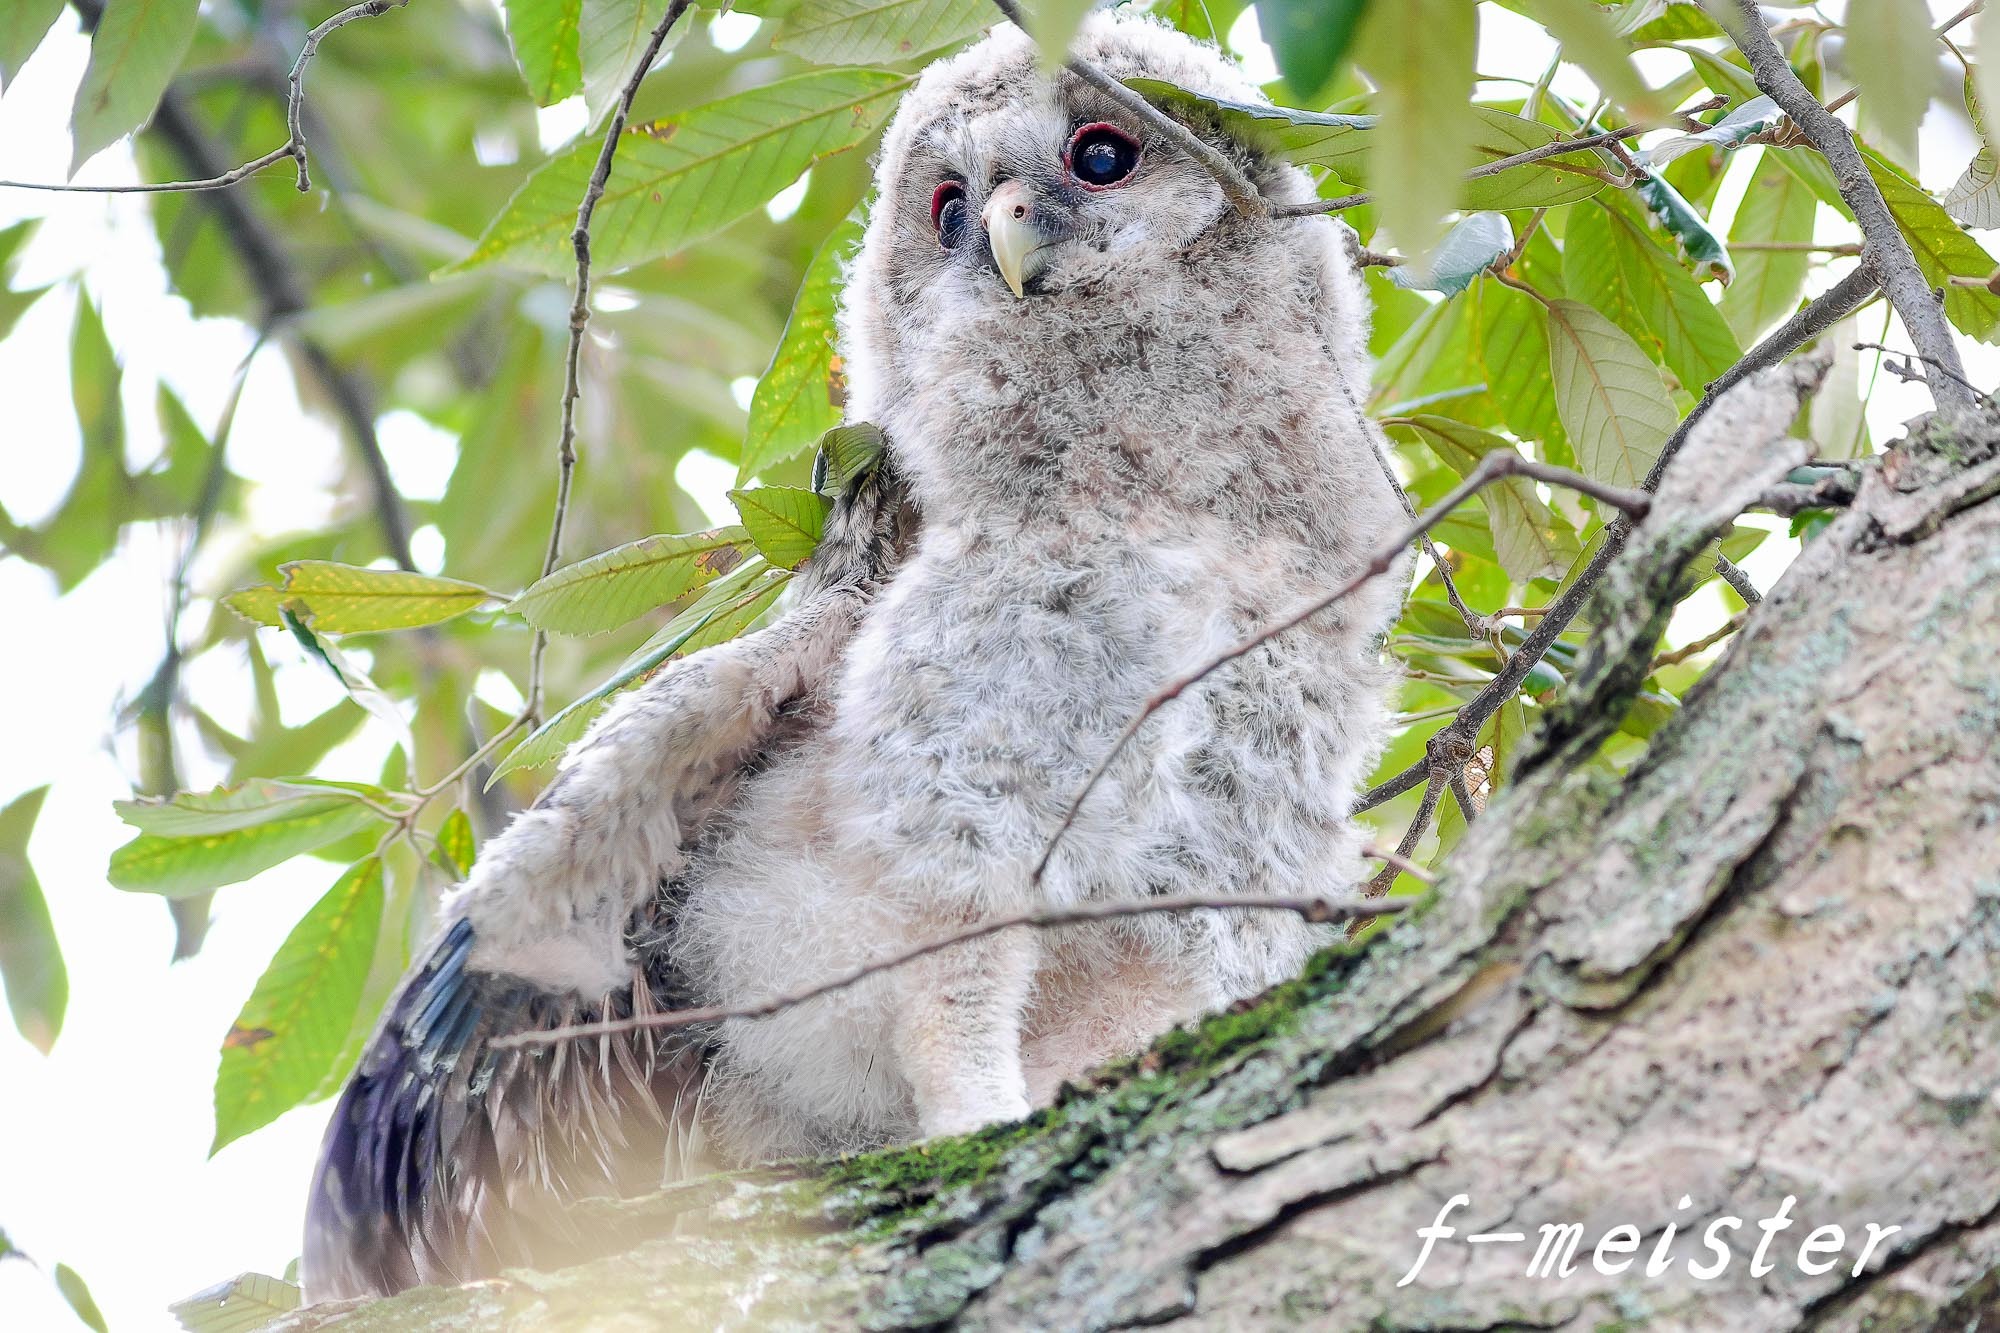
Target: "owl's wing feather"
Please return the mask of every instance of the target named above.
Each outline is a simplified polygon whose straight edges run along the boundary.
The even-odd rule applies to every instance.
[[[683,868],[686,850],[733,797],[742,772],[782,733],[799,704],[823,693],[870,598],[891,573],[915,526],[902,486],[885,468],[859,481],[834,507],[823,540],[802,572],[799,602],[773,625],[676,662],[622,700],[575,749],[563,774],[483,852],[423,960],[404,981],[333,1112],[311,1191],[302,1268],[312,1300],[388,1293],[422,1282],[464,1281],[522,1261],[550,1262],[576,1243],[563,1203],[658,1183],[673,1152],[689,1153],[706,1060],[699,1040],[683,1034],[664,1040],[644,1031],[540,1047],[494,1049],[492,1038],[688,1003],[657,942],[667,928],[660,888]]]

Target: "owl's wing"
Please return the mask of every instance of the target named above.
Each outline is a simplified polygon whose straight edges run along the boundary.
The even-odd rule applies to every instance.
[[[563,774],[484,851],[423,960],[404,981],[333,1113],[311,1190],[302,1267],[311,1300],[387,1293],[422,1282],[463,1281],[511,1264],[561,1253],[564,1202],[660,1180],[669,1153],[690,1143],[705,1060],[697,1042],[661,1040],[647,1032],[532,1048],[492,1049],[492,1037],[686,1003],[659,949],[635,964],[629,940],[648,931],[660,887],[679,873],[704,824],[729,803],[743,771],[786,727],[799,706],[823,692],[872,594],[890,575],[915,526],[903,488],[885,467],[864,478],[836,503],[792,610],[768,627],[676,662],[620,701],[575,749]]]

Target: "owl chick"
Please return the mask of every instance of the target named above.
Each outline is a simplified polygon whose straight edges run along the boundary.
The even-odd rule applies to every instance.
[[[1381,744],[1389,673],[1377,651],[1400,581],[1386,578],[1209,676],[1157,714],[1102,778],[1038,882],[1030,872],[1083,780],[1151,692],[1360,569],[1401,513],[1364,414],[1366,301],[1336,223],[1239,213],[1203,167],[1070,73],[1044,74],[1025,35],[1006,27],[924,73],[886,133],[864,245],[848,276],[839,327],[852,415],[886,431],[888,463],[839,502],[791,611],[762,630],[675,663],[608,713],[541,799],[486,848],[426,960],[406,982],[334,1113],[310,1204],[304,1278],[314,1299],[469,1277],[562,1244],[560,1199],[651,1185],[695,1160],[739,1162],[864,1148],[1019,1118],[1089,1067],[1294,973],[1324,936],[1288,915],[1222,909],[987,936],[762,1019],[661,1039],[644,1031],[567,1046],[493,1050],[496,1034],[654,1008],[751,1003],[829,978],[987,917],[1040,907],[1178,893],[1326,894],[1358,877],[1351,797]],[[1075,49],[1118,79],[1144,76],[1237,102],[1262,96],[1221,54],[1147,20],[1098,14]],[[1312,197],[1306,175],[1197,118],[1188,124],[1280,203]]]

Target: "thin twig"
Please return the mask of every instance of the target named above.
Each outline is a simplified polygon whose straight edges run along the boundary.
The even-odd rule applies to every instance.
[[[1495,450],[1486,453],[1465,479],[1422,516],[1415,519],[1375,553],[1367,565],[1340,586],[1260,630],[1155,692],[1121,731],[1078,790],[1064,816],[1048,840],[1032,871],[1031,882],[1039,884],[1060,842],[1072,826],[1091,792],[1151,715],[1220,668],[1321,613],[1393,567],[1406,548],[1429,531],[1466,500],[1493,482],[1512,476],[1524,476],[1553,485],[1561,485],[1600,500],[1635,519],[1649,510],[1650,496],[1609,485],[1571,471],[1522,457],[1510,450]]]
[[[1384,868],[1365,885],[1363,892],[1367,898],[1377,898],[1387,893],[1401,869],[1403,863],[1413,852],[1427,830],[1446,786],[1445,775],[1441,771],[1434,774],[1426,785],[1419,809],[1398,844],[1395,861],[1384,856]]]
[[[1521,682],[1574,620],[1612,560],[1622,551],[1634,521],[1622,512],[1607,526],[1595,557],[1554,602],[1541,609],[1539,623],[1496,675],[1460,711],[1457,720],[1432,735],[1426,756],[1365,793],[1354,806],[1357,812],[1368,810],[1408,791],[1427,779],[1435,762],[1452,762],[1452,755],[1469,754],[1485,721],[1519,690]],[[1809,303],[1705,388],[1703,396],[1663,445],[1642,487],[1651,494],[1697,424],[1725,393],[1752,374],[1775,365],[1869,301],[1878,290],[1874,273],[1864,264]]]
[[[1739,631],[1747,621],[1747,613],[1738,613],[1713,632],[1679,648],[1660,653],[1651,662],[1648,668],[1649,673],[1666,666],[1677,664],[1697,655]]]
[[[1258,187],[1222,152],[1206,142],[1141,96],[1086,60],[1071,55],[1063,64],[1076,76],[1169,140],[1210,173],[1239,212],[1250,216],[1268,211],[1268,204]],[[1000,12],[1019,29],[1030,30],[1015,0],[993,0]]]
[[[1755,0],[1704,0],[1705,6],[1718,19],[1749,62],[1756,85],[1785,111],[1832,168],[1839,191],[1863,233],[1865,248],[1863,263],[1872,269],[1918,351],[1933,372],[1927,374],[1928,387],[1939,409],[1949,415],[1972,409],[1974,400],[1965,390],[1963,366],[1937,297],[1919,269],[1908,241],[1897,224],[1857,148],[1850,130],[1811,94],[1772,39]]]
[[[1762,595],[1746,572],[1718,550],[1714,566],[1717,573],[1730,588],[1748,605],[1754,605],[1762,601]]]
[[[1938,364],[1926,355],[1893,348],[1879,342],[1856,342],[1853,350],[1873,350],[1885,354],[1881,365],[1897,378],[1907,381],[1924,378],[1920,374],[1908,370],[1907,362],[1900,366],[1887,360],[1887,356],[1900,356],[1928,364],[1940,372],[1954,379],[1971,393],[1989,406],[1995,405],[1993,397],[1967,379],[1956,369]],[[1982,281],[1979,286],[1987,285]]]
[[[870,977],[900,967],[940,951],[1007,930],[1019,928],[1047,929],[1143,915],[1201,910],[1287,911],[1317,925],[1353,921],[1394,914],[1407,906],[1410,900],[1369,901],[1326,897],[1263,895],[1183,895],[1085,904],[1013,914],[989,919],[853,969],[828,981],[750,1004],[684,1009],[495,1037],[489,1044],[494,1049],[537,1047],[573,1040],[647,1030],[664,1030],[768,1017],[811,1000],[849,988]]]
[[[364,0],[333,15],[309,31],[287,77],[287,113],[288,139],[279,147],[237,167],[199,179],[168,182],[98,185],[0,180],[0,187],[38,191],[112,194],[196,193],[228,188],[288,158],[296,163],[296,187],[301,193],[311,190],[305,133],[303,129],[304,73],[322,41],[332,32],[358,20],[376,16],[407,4],[409,0]]]

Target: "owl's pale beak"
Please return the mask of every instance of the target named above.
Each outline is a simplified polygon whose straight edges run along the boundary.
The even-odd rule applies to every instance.
[[[1010,180],[997,187],[989,199],[982,214],[991,252],[1002,277],[1017,298],[1025,296],[1024,285],[1039,272],[1045,262],[1039,252],[1049,241],[1036,223],[1034,198],[1030,187],[1022,181]]]

